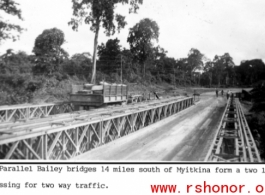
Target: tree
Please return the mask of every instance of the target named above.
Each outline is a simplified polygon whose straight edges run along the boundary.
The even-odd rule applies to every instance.
[[[63,59],[67,58],[68,57],[68,53],[61,47],[65,40],[63,31],[60,30],[56,28],[51,28],[53,29],[48,29],[43,31],[35,40],[35,44],[33,50],[34,55],[35,53],[36,59],[36,65],[34,69],[36,74],[37,73],[45,73],[49,75],[51,75],[59,70],[59,66]]]
[[[13,75],[26,74],[30,74],[33,65],[30,59],[30,56],[25,53],[26,52],[21,51],[14,53],[12,49],[8,49],[5,54],[3,54],[0,58],[0,73],[4,75]]]
[[[98,1],[92,0],[82,0],[81,2],[78,0],[72,0],[73,6],[73,14],[74,16],[68,24],[71,25],[73,30],[77,30],[82,21],[91,26],[90,30],[95,33],[94,41],[93,64],[93,68],[92,72],[91,83],[95,83],[96,77],[96,57],[98,41],[98,37],[100,28],[103,27],[107,36],[113,35],[116,30],[120,31],[120,29],[125,27],[126,24],[125,17],[119,14],[114,15],[114,10],[116,5],[121,4],[131,4],[130,12],[136,12],[139,8],[139,4],[142,4],[143,0],[96,0]],[[117,27],[114,22],[116,19]]]
[[[89,52],[85,52],[83,53],[79,53],[75,54],[68,60],[64,60],[64,62],[62,65],[63,71],[69,75],[72,76],[74,75],[82,78],[85,80],[86,76],[86,74],[90,69],[91,71],[92,64],[91,59],[91,55]]]
[[[7,39],[11,39],[14,41],[16,41],[18,39],[19,35],[12,35],[11,32],[13,31],[20,33],[24,30],[21,26],[10,23],[8,21],[4,21],[0,15],[0,45],[2,41]],[[18,19],[22,20],[21,11],[17,6],[19,4],[12,0],[1,0],[0,3],[0,10],[4,11],[7,15],[8,14],[18,17]]]
[[[120,42],[121,41],[116,38],[117,39],[109,39],[104,45],[103,43],[99,46],[98,46],[99,64],[101,71],[108,73],[109,72],[113,72],[117,69],[116,68],[117,63],[121,61],[121,56],[119,56],[121,53],[121,45],[119,45]]]
[[[188,59],[186,58],[180,58],[182,59],[178,59],[176,62],[176,65],[179,70],[179,83],[183,83],[184,86],[186,86],[187,76],[189,72],[188,65]]]
[[[175,66],[176,63],[174,58],[168,58],[167,55],[167,51],[163,48],[159,46],[155,47],[154,47],[150,57],[148,58],[153,58],[153,63],[151,60],[152,65],[153,65],[150,69],[152,74],[156,76],[157,78],[162,80],[165,81],[170,82],[174,80],[174,76]]]
[[[230,84],[234,85],[235,75],[234,69],[235,63],[234,65],[233,59],[230,55],[229,53],[225,53],[222,57],[223,63],[225,67],[225,73],[224,71],[225,77],[224,80],[225,78],[225,83],[226,85],[230,85]]]
[[[131,50],[134,54],[139,63],[142,64],[143,75],[145,75],[146,65],[145,63],[152,53],[153,44],[152,41],[158,41],[159,35],[159,27],[156,22],[148,18],[145,18],[138,23],[132,28],[130,28],[129,35],[127,39],[127,41],[130,45]]]
[[[137,66],[134,65],[134,57],[131,51],[131,50],[123,48],[123,49],[120,54],[119,57],[121,57],[121,62],[122,70],[121,68],[122,73],[126,79],[130,81],[135,82],[136,79],[137,81],[137,70],[138,72]]]
[[[224,79],[225,80],[225,84],[228,84],[229,82],[230,77],[232,77],[232,79],[234,79],[234,75],[233,71],[234,69],[234,65],[233,58],[228,54],[230,53],[225,53],[224,55],[220,56],[216,55],[214,58],[213,63],[214,61],[214,72],[217,78],[217,82],[219,87]]]
[[[116,56],[120,54],[121,50],[121,45],[119,45],[120,41],[120,40],[116,38],[117,39],[110,39],[105,43],[107,44],[103,44],[103,43],[99,46],[98,47],[98,51],[99,59],[110,58],[115,59]]]
[[[198,49],[192,48],[189,53],[188,56],[187,61],[188,59],[188,70],[189,68],[191,78],[190,83],[191,85],[191,82],[193,75],[195,71],[202,70],[203,66],[203,61],[202,61],[204,57],[204,56]]]
[[[237,67],[236,72],[239,76],[239,79],[242,84],[247,85],[251,85],[261,80],[265,80],[265,65],[262,60],[258,59],[252,59],[254,60],[250,60],[242,61],[240,65],[240,66]]]
[[[204,68],[204,73],[207,77],[209,80],[209,87],[213,86],[212,85],[213,71],[213,66],[214,66],[213,62],[209,60],[209,61],[206,62]]]
[[[30,83],[32,79],[32,70],[33,64],[31,60],[31,56],[22,51],[14,52],[10,49],[8,49],[5,54],[0,57],[0,92],[4,92],[0,96],[0,104],[9,104],[24,103],[29,101],[30,97],[30,93],[28,90]]]

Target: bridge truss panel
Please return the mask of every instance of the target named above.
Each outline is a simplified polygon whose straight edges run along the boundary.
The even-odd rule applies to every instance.
[[[2,135],[0,137],[0,159],[47,159],[51,160],[62,159],[70,159],[78,155],[117,139],[139,130],[147,126],[162,120],[179,112],[193,105],[193,98],[186,98],[182,99],[175,99],[146,105],[142,105],[134,107],[128,107],[131,109],[116,110],[110,113],[102,113],[97,117],[84,119],[84,120],[74,124],[69,124],[61,123],[54,127],[44,130],[39,129],[25,128],[15,132],[9,131],[2,131]]]
[[[50,103],[35,105],[32,104],[28,105],[20,105],[4,106],[0,106],[0,123],[9,122],[15,122],[24,120],[28,120],[47,117],[51,115],[59,114],[64,113],[71,112],[74,110],[72,104],[68,102],[60,102],[58,103]]]

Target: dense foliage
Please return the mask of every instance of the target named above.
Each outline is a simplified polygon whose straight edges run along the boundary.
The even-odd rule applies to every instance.
[[[49,29],[45,30],[36,38],[35,43],[33,50],[33,52],[35,55],[35,66],[33,70],[35,74],[41,74],[50,75],[50,76],[59,71],[60,64],[62,63],[64,59],[68,57],[68,53],[62,48],[62,46],[65,41],[64,37],[64,33],[60,30],[56,28],[52,28],[54,29]]]
[[[154,40],[158,41],[159,35],[159,28],[157,23],[148,18],[145,18],[138,23],[132,28],[130,29],[129,34],[127,41],[130,45],[130,49],[134,55],[135,59],[142,65],[142,72],[145,77],[146,73],[146,63],[152,56],[153,50],[152,52],[153,46],[152,40],[153,42]]]
[[[80,24],[84,21],[84,23],[90,25],[90,29],[95,33],[94,43],[93,62],[93,69],[91,79],[91,83],[95,83],[96,79],[96,62],[98,41],[98,37],[100,29],[101,28],[105,29],[105,33],[107,36],[114,35],[116,30],[120,31],[120,29],[124,28],[126,24],[125,17],[119,14],[115,14],[115,7],[120,4],[124,5],[129,3],[130,7],[129,11],[135,13],[139,8],[139,4],[142,4],[143,0],[96,0],[98,1],[90,0],[85,0],[80,2],[79,0],[72,0],[73,6],[73,17],[69,23],[72,27],[73,30],[77,30]]]
[[[106,35],[112,35],[126,25],[125,17],[117,13],[115,9],[118,5],[129,5],[129,11],[134,13],[139,9],[139,5],[143,3],[143,0],[100,0],[96,1],[88,0],[82,1],[72,0],[73,10],[73,17],[69,23],[74,30],[78,30],[79,25],[83,22],[90,25],[91,30],[95,33],[94,50],[92,56],[88,53],[78,53],[70,57],[67,52],[62,47],[66,40],[64,34],[60,29],[54,28],[44,30],[40,35],[36,37],[33,49],[33,55],[29,55],[22,51],[14,52],[10,49],[0,57],[0,79],[1,83],[0,88],[0,104],[9,104],[31,102],[37,99],[48,101],[50,95],[59,99],[67,98],[70,88],[70,83],[89,82],[87,81],[97,82],[103,80],[110,82],[121,82],[144,83],[146,84],[163,82],[178,86],[230,87],[235,86],[252,86],[256,83],[265,79],[265,65],[263,61],[259,59],[254,59],[242,61],[240,65],[235,65],[232,57],[228,52],[221,55],[216,55],[212,60],[207,58],[198,48],[191,48],[188,52],[187,57],[179,59],[167,56],[167,51],[162,47],[158,45],[159,39],[159,25],[151,19],[147,18],[141,20],[129,29],[127,41],[129,43],[130,49],[122,48],[119,38],[113,39],[109,39],[106,43],[102,43],[98,47],[98,33],[102,27],[105,31]],[[9,38],[15,38],[23,29],[19,26],[1,20],[0,25],[0,42]],[[0,3],[0,10],[7,14],[15,16],[22,21],[21,11],[18,4],[13,0],[2,0]],[[96,70],[96,62],[98,59],[98,67]],[[95,76],[97,69],[97,79]]]
[[[262,60],[257,59],[242,61],[240,65],[235,65],[231,56],[227,53],[220,55],[216,55],[213,60],[207,59],[205,55],[196,48],[192,48],[188,53],[186,58],[176,59],[167,56],[167,51],[159,45],[155,45],[159,40],[159,29],[158,24],[150,19],[144,19],[130,29],[127,40],[130,45],[130,49],[122,48],[119,38],[109,39],[106,43],[102,43],[97,47],[98,55],[97,82],[104,80],[108,82],[120,82],[143,83],[147,84],[165,82],[177,86],[231,87],[252,86],[256,83],[265,79],[265,65]],[[51,102],[55,99],[67,99],[70,91],[70,83],[88,82],[92,78],[93,61],[90,53],[79,53],[69,57],[67,52],[61,47],[65,41],[64,33],[59,29],[53,28],[45,30],[36,38],[33,50],[34,55],[29,55],[22,51],[14,52],[10,49],[0,57],[0,82],[1,104],[10,104],[32,102],[36,100],[47,101],[52,97]]]
[[[253,106],[251,110],[253,114],[248,118],[250,127],[262,157],[265,160],[265,63],[260,59],[251,59],[243,61],[236,66],[232,57],[229,53],[217,54],[213,59],[208,59],[198,48],[191,48],[186,57],[179,59],[167,56],[167,51],[159,45],[159,25],[154,21],[148,18],[143,19],[130,28],[127,40],[130,46],[129,50],[121,47],[119,38],[111,39],[98,46],[98,37],[100,29],[104,29],[107,36],[114,35],[116,31],[120,31],[127,24],[124,16],[115,13],[115,7],[119,4],[130,4],[129,12],[136,12],[144,0],[82,0],[72,0],[73,6],[73,17],[69,23],[75,31],[82,22],[89,25],[95,34],[93,55],[87,52],[74,54],[71,58],[62,47],[66,40],[63,31],[57,28],[47,29],[36,37],[33,49],[33,55],[29,55],[22,51],[14,52],[10,48],[0,58],[0,105],[39,102],[44,102],[60,100],[67,100],[71,91],[71,84],[88,82],[89,80],[93,83],[103,80],[114,83],[138,83],[149,85],[156,83],[169,83],[175,86],[181,86],[190,87],[194,86],[213,87],[254,87],[252,95]],[[0,46],[4,40],[11,39],[16,40],[24,29],[20,26],[6,21],[0,15]],[[14,16],[22,20],[21,11],[14,0],[0,0],[0,9],[2,13]],[[95,66],[98,59],[98,67]]]
[[[252,99],[253,104],[251,109],[250,111],[252,114],[247,117],[248,122],[249,126],[252,131],[252,135],[253,135],[262,158],[265,159],[265,81],[263,80],[262,80],[258,82],[250,92]],[[259,60],[255,60],[253,61],[260,62]],[[248,73],[251,74],[253,73]]]
[[[19,37],[19,35],[24,29],[19,25],[11,23],[8,21],[3,19],[3,16],[0,15],[0,45],[4,40],[11,39],[14,41],[16,41]],[[0,11],[2,11],[6,14],[8,14],[16,17],[21,20],[22,20],[21,11],[18,7],[19,4],[12,0],[1,0],[0,3]]]

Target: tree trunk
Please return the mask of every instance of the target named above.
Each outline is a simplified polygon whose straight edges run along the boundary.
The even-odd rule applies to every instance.
[[[98,18],[97,23],[97,24],[94,40],[94,44],[93,59],[93,63],[92,72],[91,83],[94,84],[95,84],[96,80],[96,59],[97,51],[98,41],[98,37],[100,26],[100,22]]]

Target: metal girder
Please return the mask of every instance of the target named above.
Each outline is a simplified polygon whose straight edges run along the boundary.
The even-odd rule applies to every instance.
[[[0,124],[2,123],[11,122],[15,122],[19,121],[28,120],[39,118],[48,117],[49,115],[53,115],[58,114],[70,112],[74,110],[72,104],[69,102],[59,102],[55,103],[48,103],[35,105],[33,104],[16,105],[8,106],[0,106]]]
[[[1,127],[0,125],[0,159],[48,159],[52,160],[61,159],[70,159],[80,154],[99,146],[139,130],[145,127],[177,113],[184,109],[193,105],[193,98],[189,97],[184,99],[176,98],[170,98],[155,102],[140,103],[136,105],[112,109],[112,112],[108,110],[104,113],[100,112],[103,110],[98,110],[96,115],[87,115],[84,113],[82,120],[76,120],[70,123],[68,114],[65,117],[68,122],[58,122],[55,116],[53,119],[57,122],[38,119],[35,124],[31,122],[19,124],[17,126]]]
[[[229,98],[229,99],[224,112],[216,135],[212,145],[204,161],[227,162],[261,162],[260,156],[254,140],[250,131],[240,103],[238,98]]]

